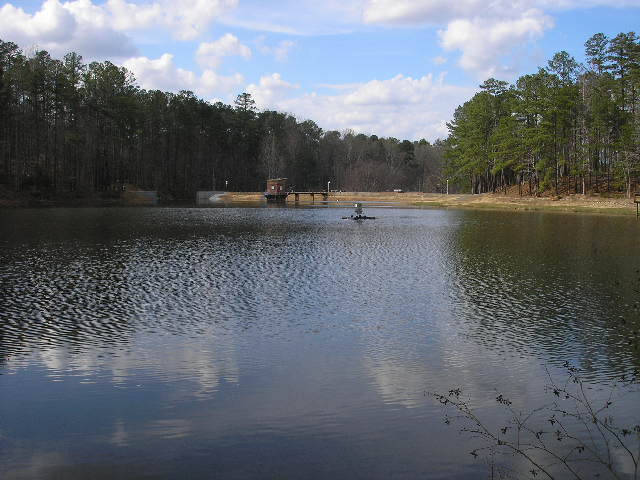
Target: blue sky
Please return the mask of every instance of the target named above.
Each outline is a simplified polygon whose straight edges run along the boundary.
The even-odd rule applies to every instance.
[[[510,81],[543,65],[556,51],[566,50],[580,60],[584,59],[583,44],[593,33],[602,32],[610,36],[637,29],[640,18],[640,0],[297,0],[0,0],[0,39],[14,41],[28,51],[42,47],[58,57],[73,49],[88,61],[108,59],[133,71],[140,86],[170,91],[191,90],[206,100],[230,102],[242,91],[250,91],[261,109],[276,109],[316,121],[322,128],[412,139],[446,137],[446,124],[456,107],[472,96],[481,80],[493,76]]]

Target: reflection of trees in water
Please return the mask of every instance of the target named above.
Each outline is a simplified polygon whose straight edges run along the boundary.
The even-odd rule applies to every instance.
[[[100,345],[118,345],[125,343],[132,330],[129,316],[123,306],[126,302],[124,280],[127,250],[114,246],[93,245],[53,246],[13,251],[12,258],[4,258],[4,267],[9,273],[5,278],[1,312],[2,326],[0,336],[0,356],[14,355],[35,349],[67,344],[79,349]]]
[[[127,241],[117,240],[109,244],[92,243],[71,248],[60,246],[35,249],[19,253],[4,265],[13,271],[6,282],[8,295],[4,295],[0,336],[0,356],[8,368],[21,366],[20,360],[9,363],[8,358],[29,356],[29,363],[35,359],[52,372],[67,375],[91,375],[101,371],[110,371],[114,380],[127,380],[138,368],[179,378],[186,374],[200,385],[195,392],[203,394],[215,390],[222,378],[237,378],[237,368],[225,348],[212,349],[210,343],[218,332],[214,325],[201,324],[211,316],[211,310],[196,311],[183,304],[189,293],[181,282],[193,283],[188,271],[175,270],[181,265],[174,262],[184,258],[180,250],[171,252],[162,241]],[[181,343],[177,342],[168,356],[166,346],[146,343],[150,337],[163,343],[167,333],[192,335]],[[202,336],[204,343],[193,340],[198,335]],[[189,322],[181,323],[180,318],[187,318]]]
[[[225,350],[208,344],[224,336],[226,345],[235,330],[264,325],[264,315],[273,314],[265,328],[276,330],[282,310],[295,311],[296,295],[290,284],[303,275],[309,283],[320,277],[311,262],[293,265],[287,260],[294,249],[296,258],[313,258],[318,245],[307,233],[310,227],[303,221],[297,224],[280,218],[282,212],[181,210],[174,217],[171,210],[139,210],[113,209],[104,214],[101,210],[79,211],[78,216],[63,216],[48,224],[46,216],[32,219],[16,228],[3,266],[9,274],[3,277],[6,294],[1,300],[0,361],[37,352],[41,363],[54,370],[60,370],[65,365],[85,371],[97,370],[100,366],[126,372],[136,361],[136,355],[123,353],[131,349],[146,351],[146,356],[137,359],[143,366],[149,357],[158,365],[165,365],[163,347],[138,343],[141,338],[161,341],[167,333],[185,338],[170,355],[184,360],[182,369],[191,371],[190,363],[200,365],[191,376],[197,378],[205,391],[215,387],[222,377],[234,377],[235,367],[227,359],[235,356]],[[187,352],[179,353],[190,344],[212,354],[187,361]],[[208,339],[204,344],[196,343],[195,338]],[[49,229],[52,240],[42,234]],[[35,228],[34,221],[44,220]]]
[[[460,228],[456,246],[455,269],[451,276],[459,300],[458,315],[465,323],[472,338],[490,347],[528,350],[535,354],[541,351],[553,362],[560,363],[567,359],[578,359],[583,368],[597,375],[603,373],[608,376],[640,364],[640,356],[637,332],[640,322],[637,307],[637,274],[639,250],[627,228],[630,224],[624,219],[603,217],[475,212]],[[499,223],[494,220],[499,214],[505,220]]]
[[[310,228],[303,223],[294,225],[279,218],[279,212],[256,215],[252,210],[200,211],[196,210],[110,209],[57,209],[50,211],[31,211],[2,213],[12,229],[7,232],[8,246],[3,257],[2,296],[0,300],[0,358],[27,348],[45,345],[72,344],[80,348],[127,341],[127,336],[136,328],[162,329],[175,333],[195,333],[215,321],[246,322],[259,318],[262,312],[257,300],[261,289],[275,280],[286,281],[293,272],[282,269],[289,245],[281,244],[292,228],[303,233]],[[287,301],[286,292],[273,288],[272,293]],[[300,243],[297,248],[313,246],[313,242]]]
[[[147,245],[159,244],[177,234],[164,223],[162,215],[151,210],[125,209],[55,209],[51,210],[27,210],[16,212],[3,212],[3,219],[14,228],[6,232],[8,243],[2,259],[2,279],[3,295],[0,301],[0,359],[21,352],[48,346],[71,345],[78,349],[126,344],[135,327],[137,317],[148,308],[146,290],[154,285],[135,271],[142,255],[148,253]],[[165,254],[165,249],[155,249],[156,256]],[[164,292],[152,292],[160,298]]]
[[[361,339],[365,346],[364,366],[383,402],[410,408],[419,408],[425,405],[424,388],[449,388],[452,383],[465,385],[470,391],[483,395],[494,390],[496,382],[507,381],[511,390],[527,398],[527,391],[540,373],[540,365],[515,358],[506,363],[503,350],[486,348],[481,343],[467,337],[459,322],[455,286],[456,277],[452,272],[457,254],[457,230],[464,222],[457,221],[466,214],[459,212],[446,213],[444,218],[437,211],[426,229],[407,229],[399,228],[388,236],[380,255],[372,255],[367,261],[395,252],[393,263],[382,269],[383,276],[374,296],[365,294],[370,301],[363,304]],[[363,291],[376,280],[375,275],[367,275],[362,285]],[[513,371],[519,372],[519,379],[512,378]]]

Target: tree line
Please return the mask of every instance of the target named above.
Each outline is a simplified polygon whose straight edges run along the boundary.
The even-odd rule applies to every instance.
[[[129,71],[108,61],[85,64],[80,54],[70,53],[58,60],[42,49],[27,56],[16,44],[0,40],[0,195],[26,193],[47,196],[69,196],[73,198],[110,192],[129,184],[141,189],[158,191],[166,199],[193,199],[196,190],[263,191],[266,178],[287,177],[298,189],[320,189],[330,181],[332,188],[362,191],[382,191],[396,188],[433,191],[443,186],[443,145],[358,134],[352,132],[324,131],[311,120],[299,121],[292,115],[275,111],[258,111],[249,93],[240,94],[233,105],[206,102],[189,91],[171,93],[140,88]]]
[[[640,39],[633,31],[610,38],[601,33],[593,35],[585,44],[587,63],[583,66],[564,50],[555,54],[545,68],[540,68],[537,73],[522,76],[513,84],[491,78],[480,85],[481,91],[456,110],[449,125],[450,135],[446,141],[448,174],[473,193],[518,190],[520,194],[614,192],[623,192],[630,196],[637,188],[640,169],[639,141],[640,131]]]

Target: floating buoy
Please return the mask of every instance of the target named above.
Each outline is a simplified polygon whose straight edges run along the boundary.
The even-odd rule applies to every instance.
[[[354,204],[355,210],[355,215],[352,215],[348,217],[342,217],[342,219],[363,220],[371,220],[376,218],[374,217],[370,217],[365,215],[363,211],[362,204],[360,203],[356,203]]]

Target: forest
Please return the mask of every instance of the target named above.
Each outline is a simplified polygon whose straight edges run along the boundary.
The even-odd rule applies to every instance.
[[[206,102],[188,91],[170,93],[140,88],[129,71],[108,61],[85,64],[77,53],[69,53],[62,59],[54,59],[44,50],[27,55],[13,42],[0,41],[0,196],[30,195],[45,198],[79,199],[97,195],[110,196],[127,185],[139,190],[157,190],[162,200],[194,199],[197,190],[264,191],[266,178],[285,177],[298,189],[321,189],[330,181],[332,188],[356,191],[380,191],[396,189],[435,191],[442,188],[444,148],[442,144],[363,135],[352,132],[324,131],[311,120],[299,121],[291,115],[274,111],[258,111],[250,94],[240,93],[233,105]]]
[[[476,95],[456,110],[452,121],[448,125],[451,134],[446,141],[447,173],[468,191],[478,193],[502,191],[523,194],[564,194],[617,193],[631,196],[638,187],[640,164],[639,138],[640,132],[640,39],[633,31],[610,38],[601,33],[594,35],[585,42],[586,65],[581,64],[565,51],[557,52],[546,66],[535,73],[522,76],[513,84],[491,78],[485,81]]]
[[[448,179],[459,190],[473,193],[508,192],[519,195],[610,193],[631,195],[638,187],[640,172],[640,39],[633,31],[610,38],[599,32],[585,42],[586,65],[581,64],[565,51],[557,52],[544,68],[518,78],[514,84],[492,78],[481,84],[479,93],[455,110],[447,140],[434,142],[401,140],[347,131],[325,131],[311,120],[298,121],[293,115],[275,111],[258,111],[250,94],[240,93],[233,105],[206,102],[189,91],[174,93],[142,89],[129,71],[108,61],[85,64],[76,52],[57,60],[42,50],[26,54],[14,43],[0,40],[0,197],[19,195],[71,199],[111,194],[126,185],[143,190],[156,190],[164,200],[193,199],[197,190],[263,191],[266,178],[285,177],[298,189],[322,189],[330,180],[332,188],[353,191],[382,191],[395,189],[440,192]]]

